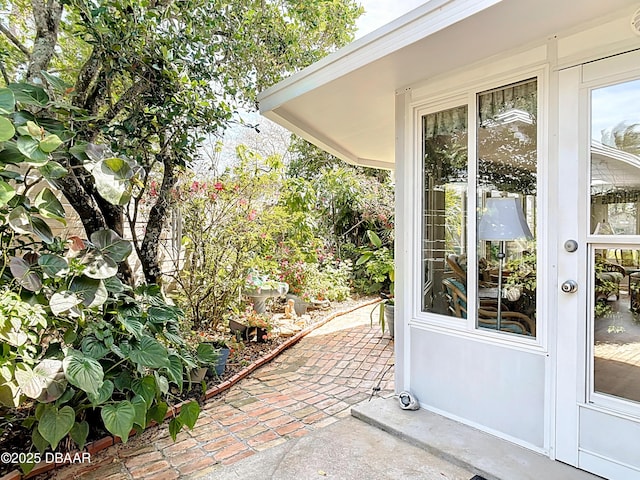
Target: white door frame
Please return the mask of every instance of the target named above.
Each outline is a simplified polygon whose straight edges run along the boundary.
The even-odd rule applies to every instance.
[[[611,479],[640,478],[640,455],[633,456],[624,451],[626,444],[640,445],[640,407],[631,406],[630,413],[591,401],[591,382],[592,336],[590,294],[594,287],[590,283],[590,243],[640,244],[640,238],[623,236],[599,238],[589,235],[589,224],[590,112],[590,93],[592,88],[640,77],[640,50],[563,70],[558,73],[558,157],[556,174],[558,181],[557,241],[558,247],[557,333],[555,350],[556,354],[555,457],[564,462]],[[578,292],[569,294],[560,292],[560,285],[567,280],[575,280],[578,284]],[[563,247],[566,240],[577,240],[578,250],[570,253]]]

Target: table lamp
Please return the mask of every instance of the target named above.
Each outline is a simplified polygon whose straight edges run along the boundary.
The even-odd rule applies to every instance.
[[[518,239],[532,239],[533,236],[526,222],[519,198],[509,197],[507,198],[488,198],[486,202],[486,207],[478,225],[478,238],[481,240],[500,242],[500,250],[498,254],[499,264],[498,285],[497,326],[497,331],[501,329],[502,280],[505,255],[505,242]]]

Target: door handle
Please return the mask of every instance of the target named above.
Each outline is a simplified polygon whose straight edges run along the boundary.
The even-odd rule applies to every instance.
[[[562,291],[566,293],[575,293],[578,289],[578,285],[576,281],[572,280],[566,280],[566,281],[562,283],[561,288]]]

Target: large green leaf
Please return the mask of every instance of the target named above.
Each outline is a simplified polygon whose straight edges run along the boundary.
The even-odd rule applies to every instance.
[[[43,107],[47,106],[49,101],[49,97],[45,91],[41,88],[36,86],[24,83],[13,83],[8,85],[8,88],[11,89],[14,94],[16,102],[21,104],[32,105]]]
[[[24,207],[18,206],[11,211],[9,215],[9,224],[14,231],[21,234],[34,234],[36,235],[47,244],[51,244],[54,239],[50,228],[43,220],[28,213]]]
[[[121,438],[123,443],[127,442],[129,434],[133,427],[136,416],[136,412],[134,407],[130,401],[125,400],[120,402],[103,406],[101,411],[101,415],[106,429],[111,433]]]
[[[58,220],[65,224],[65,210],[61,203],[55,195],[50,189],[45,187],[39,192],[34,201],[34,205],[38,210],[40,214],[44,217]]]
[[[96,188],[101,196],[109,202],[115,205],[124,205],[128,203],[131,197],[132,184],[131,179],[133,172],[129,164],[125,160],[117,158],[110,158],[97,163],[91,171],[95,181]]]
[[[382,246],[382,242],[378,235],[373,231],[371,230],[367,230],[367,235],[369,239],[376,248],[380,248]]]
[[[104,381],[104,372],[102,366],[98,361],[75,350],[71,350],[67,356],[63,361],[64,372],[69,382],[73,385],[88,393],[97,395]]]
[[[31,398],[35,398],[42,403],[49,403],[54,401],[61,397],[67,387],[67,382],[62,371],[62,362],[54,359],[44,359],[30,371],[30,377],[26,385],[20,385],[23,392]],[[16,380],[18,380],[18,369],[16,369]],[[22,379],[23,383],[27,379],[23,377]],[[39,390],[37,396],[32,396]]]
[[[97,251],[90,251],[82,258],[82,262],[86,267],[83,274],[92,279],[106,279],[114,276],[117,274],[118,268],[117,263],[107,256],[103,255]]]
[[[11,257],[9,264],[10,271],[18,283],[24,288],[30,291],[35,292],[39,291],[42,287],[42,281],[38,274],[32,270],[31,265],[21,258],[17,257]]]
[[[0,88],[0,114],[12,114],[15,110],[15,97],[13,93],[10,89],[6,88]]]
[[[65,258],[55,254],[42,254],[38,259],[38,263],[42,270],[47,276],[51,277],[62,276],[66,274],[68,270],[68,264]]]
[[[20,391],[19,387],[12,382],[3,382],[0,386],[0,405],[2,405],[15,408],[19,406],[20,402]]]
[[[200,411],[200,407],[198,403],[194,401],[192,401],[182,405],[180,413],[178,417],[184,425],[186,425],[189,429],[193,429],[197,420],[199,416]]]
[[[40,150],[46,153],[49,153],[54,151],[62,144],[62,140],[58,136],[54,134],[48,134],[44,139],[40,140],[39,145]]]
[[[147,336],[143,336],[138,345],[131,350],[129,356],[132,361],[146,367],[157,368],[167,367],[170,365],[168,357],[168,352],[166,348],[156,340],[154,338]]]
[[[2,144],[3,147],[0,151],[0,164],[15,164],[23,162],[28,159],[18,150],[16,141],[9,141]]]
[[[80,451],[83,449],[87,439],[89,432],[89,425],[87,421],[83,421],[80,423],[76,422],[70,432],[70,436],[77,445]]]
[[[108,298],[108,292],[101,280],[91,278],[84,276],[76,277],[71,281],[70,290],[75,293],[78,297],[82,299],[82,304],[89,308],[100,306],[104,304]]]
[[[183,365],[181,359],[176,355],[169,355],[169,365],[167,368],[167,373],[170,380],[176,384],[181,388],[183,381]]]
[[[197,347],[196,353],[197,357],[200,363],[205,364],[214,364],[217,362],[219,355],[219,351],[210,343],[200,343]]]
[[[159,402],[151,407],[148,411],[147,416],[147,421],[148,425],[152,420],[160,424],[164,421],[166,414],[168,410],[168,405],[164,402]]]
[[[0,181],[0,207],[8,203],[16,194],[16,192],[11,185],[1,180]]]
[[[66,176],[68,172],[66,168],[59,163],[54,161],[49,161],[44,165],[38,168],[40,172],[46,180],[56,180]]]
[[[176,441],[177,435],[183,427],[183,423],[181,421],[178,417],[175,417],[170,420],[169,425],[169,432],[171,437],[174,442]]]
[[[45,71],[40,71],[41,74],[47,81],[52,87],[60,93],[66,93],[68,89],[72,88],[73,86],[63,80],[59,77],[49,73]]]
[[[42,241],[48,244],[52,244],[54,240],[53,234],[50,228],[46,222],[42,219],[38,217],[34,216],[30,216],[30,223],[33,233],[37,235]]]
[[[36,167],[44,165],[49,161],[49,155],[41,150],[39,147],[39,141],[29,136],[20,136],[17,140],[17,148],[28,159],[27,163]]]
[[[146,422],[147,412],[148,408],[145,399],[140,395],[135,395],[131,400],[131,402],[134,407],[135,411],[135,415],[134,424],[136,424],[145,429],[147,421]]]
[[[39,432],[37,428],[32,430],[32,443],[42,455],[49,446],[49,442],[45,440]]]
[[[179,319],[181,311],[177,308],[169,305],[157,307],[150,307],[148,310],[149,321],[156,323],[165,323],[169,321]]]
[[[13,138],[15,133],[15,129],[11,121],[4,117],[0,117],[0,142],[5,142]]]
[[[65,406],[60,409],[53,405],[48,405],[42,415],[38,424],[38,430],[42,437],[49,442],[54,451],[57,447],[58,443],[70,432],[74,425],[75,421],[75,412],[73,408],[69,406]]]
[[[127,290],[128,287],[118,278],[114,276],[103,280],[104,285],[108,292],[113,293],[121,293]]]
[[[49,304],[51,311],[54,315],[58,316],[62,313],[70,310],[82,303],[82,299],[80,298],[74,293],[70,291],[61,291],[53,294],[49,302]]]
[[[156,391],[157,391],[155,378],[152,376],[147,376],[141,379],[136,379],[131,382],[131,388],[133,392],[143,397],[148,406],[151,406],[156,395]]]
[[[83,353],[88,356],[97,360],[99,360],[109,353],[110,349],[101,341],[91,335],[83,338],[81,344],[81,348]]]
[[[141,322],[134,318],[130,317],[124,317],[119,315],[118,318],[123,327],[130,333],[134,335],[136,339],[140,339],[144,336],[145,330],[144,326]]]
[[[91,402],[94,407],[104,403],[111,398],[114,390],[114,386],[113,381],[106,379],[96,394],[87,393],[87,397]]]
[[[91,234],[90,239],[93,244],[106,256],[118,263],[123,261],[132,253],[132,243],[129,241],[123,240],[114,230],[104,229]]]

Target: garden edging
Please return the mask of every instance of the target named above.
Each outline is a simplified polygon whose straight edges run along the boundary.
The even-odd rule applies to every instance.
[[[285,341],[268,354],[255,361],[234,376],[205,392],[204,397],[206,401],[227,390],[262,366],[271,361],[281,353],[294,345],[310,333],[336,318],[347,314],[364,307],[380,302],[380,299],[374,299],[357,304],[346,309],[333,312],[325,318],[307,327]],[[39,462],[26,476],[19,470],[14,470],[2,476],[0,480],[19,480],[32,478],[68,464],[70,462],[54,463]],[[93,455],[117,443],[121,443],[121,439],[117,436],[109,435],[86,445],[84,451]],[[170,407],[165,416],[165,420],[180,413],[181,406],[193,400],[185,400]],[[69,452],[71,458],[79,451]],[[148,428],[158,426],[154,421]],[[136,431],[131,431],[133,436]]]

